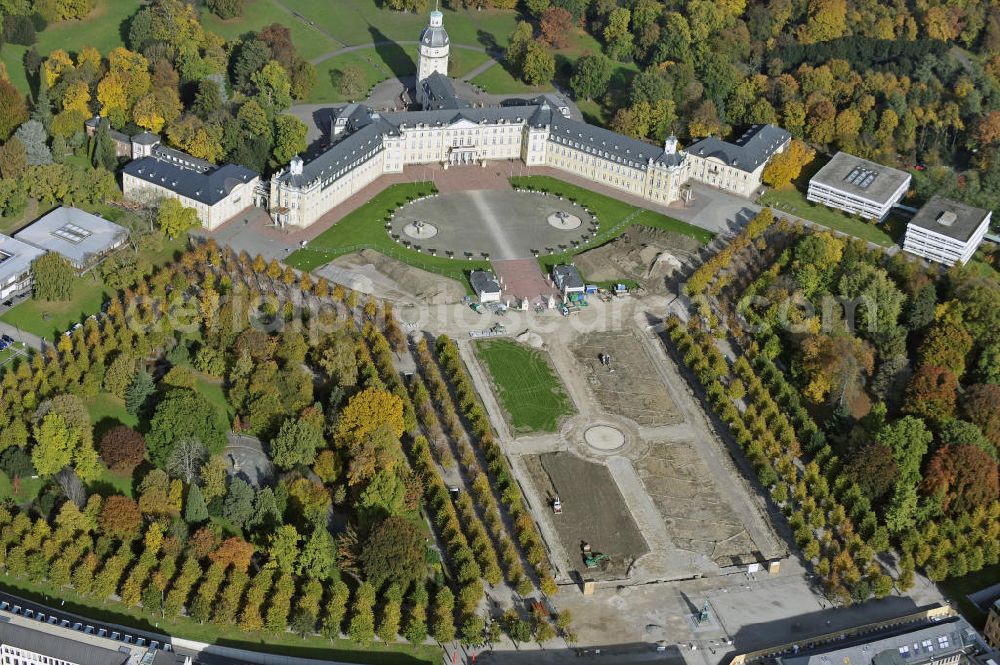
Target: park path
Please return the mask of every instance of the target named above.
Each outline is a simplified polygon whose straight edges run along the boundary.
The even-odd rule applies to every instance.
[[[418,40],[379,40],[369,42],[343,46],[343,47],[326,52],[309,60],[312,64],[317,65],[336,56],[366,49],[387,46],[407,46],[420,45]],[[455,43],[451,43],[450,47],[465,50],[474,51],[487,54],[495,65],[497,57],[502,55],[499,51],[491,50],[481,46]],[[316,28],[321,32],[337,43],[344,44],[340,40],[333,37],[321,29]],[[489,67],[480,66],[476,69],[482,68],[484,70]],[[471,73],[467,77],[472,78]]]
[[[4,334],[8,335],[17,341],[21,341],[27,346],[38,351],[42,351],[47,343],[44,339],[32,333],[23,330],[0,320],[0,334]]]

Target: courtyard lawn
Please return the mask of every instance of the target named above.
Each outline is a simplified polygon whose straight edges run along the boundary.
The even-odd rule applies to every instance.
[[[842,232],[885,247],[889,247],[895,244],[894,239],[882,227],[825,206],[809,202],[804,194],[793,186],[778,190],[771,189],[760,198],[760,203],[771,207],[777,213],[786,212],[803,218],[834,230]]]
[[[441,661],[442,651],[438,646],[401,644],[386,645],[377,641],[363,647],[344,639],[333,641],[317,636],[302,638],[292,632],[272,633],[268,632],[246,633],[233,626],[223,626],[212,623],[201,624],[187,617],[158,618],[155,626],[141,608],[129,608],[116,601],[98,601],[91,597],[83,597],[67,587],[57,588],[45,583],[35,583],[5,575],[0,582],[0,588],[13,594],[44,604],[54,598],[64,600],[64,611],[92,618],[98,621],[113,623],[215,645],[306,658],[375,665],[432,665]]]
[[[622,234],[634,223],[691,237],[705,245],[715,236],[712,232],[651,210],[639,207],[548,176],[516,176],[510,179],[513,186],[524,187],[563,196],[589,209],[591,213],[597,216],[600,226],[597,237],[590,244],[562,254],[540,256],[538,260],[547,274],[549,266],[570,261],[573,255],[602,245]]]
[[[349,64],[358,67],[365,79],[365,85],[361,94],[353,99],[360,99],[366,97],[373,86],[395,75],[413,74],[416,69],[414,58],[416,47],[391,54],[385,49],[370,47],[337,55],[317,65],[317,82],[308,99],[309,103],[339,102],[353,100],[342,93],[339,87],[339,75]]]
[[[476,342],[474,348],[490,374],[500,403],[505,410],[512,430],[520,434],[534,432],[555,432],[561,417],[575,413],[572,403],[544,352],[508,340],[496,339]]]
[[[346,215],[332,226],[308,243],[308,247],[293,252],[284,262],[300,270],[310,271],[328,263],[339,256],[363,249],[372,249],[413,266],[457,280],[468,288],[467,270],[488,268],[488,261],[465,261],[431,256],[405,248],[391,239],[385,231],[384,224],[388,215],[411,199],[435,192],[432,182],[394,184],[378,194],[365,204]]]
[[[94,8],[84,20],[63,21],[51,24],[38,34],[36,49],[43,58],[55,49],[62,48],[73,54],[88,45],[96,48],[105,56],[116,47],[123,44],[122,37],[126,21],[144,4],[138,0],[96,0]],[[11,81],[23,92],[28,93],[28,88],[23,59],[29,47],[5,43],[0,51],[0,58],[7,66]]]

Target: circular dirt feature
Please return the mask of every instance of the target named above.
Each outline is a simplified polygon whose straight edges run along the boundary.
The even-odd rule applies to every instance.
[[[547,223],[554,228],[561,230],[572,230],[582,226],[582,221],[579,216],[563,211],[557,211],[547,216]]]
[[[621,430],[609,425],[595,425],[584,431],[584,441],[590,446],[598,450],[605,451],[617,450],[625,445],[625,435]]]
[[[438,234],[437,227],[429,223],[421,221],[414,221],[405,225],[403,229],[404,234],[412,238],[420,240],[424,240],[432,238]]]

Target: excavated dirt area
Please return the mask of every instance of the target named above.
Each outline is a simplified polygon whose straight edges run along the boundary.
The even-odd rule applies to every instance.
[[[456,281],[406,264],[374,251],[366,250],[341,256],[315,273],[356,290],[392,300],[413,300],[426,304],[447,304],[460,302],[466,293],[464,287]]]
[[[574,258],[574,262],[589,281],[608,281],[625,278],[638,282],[649,294],[667,294],[667,280],[687,259],[698,251],[699,243],[690,237],[637,225],[630,228],[620,237],[600,247],[581,253]]]
[[[599,332],[582,335],[571,348],[576,359],[585,369],[589,387],[604,410],[609,413],[626,417],[641,425],[664,425],[682,422],[682,418],[656,369],[655,363],[631,331],[618,332]],[[611,366],[601,365],[600,358],[601,353],[611,354]]]
[[[562,545],[570,558],[569,564],[581,577],[598,580],[617,579],[624,576],[634,560],[649,552],[649,548],[629,510],[610,472],[604,465],[588,461],[568,452],[557,452],[525,456],[526,465],[539,494],[544,496],[549,505],[543,509],[551,510],[551,502],[557,495],[562,503],[562,514],[551,516]],[[584,564],[581,547],[583,543],[590,543],[593,552],[607,554],[609,558],[593,569],[587,569]]]
[[[709,467],[689,442],[671,442],[651,443],[648,454],[644,458],[633,461],[648,493],[662,515],[672,542],[679,548],[700,554],[722,567],[758,562],[758,548],[737,514],[716,485]]]

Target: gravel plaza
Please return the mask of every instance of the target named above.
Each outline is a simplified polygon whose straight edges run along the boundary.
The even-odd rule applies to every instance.
[[[441,256],[451,252],[457,258],[488,256],[498,260],[529,258],[536,254],[560,253],[577,243],[582,244],[592,237],[593,218],[581,206],[552,195],[496,189],[443,193],[412,202],[397,211],[391,223],[391,232],[398,241]],[[562,219],[577,220],[578,224],[558,222]]]

